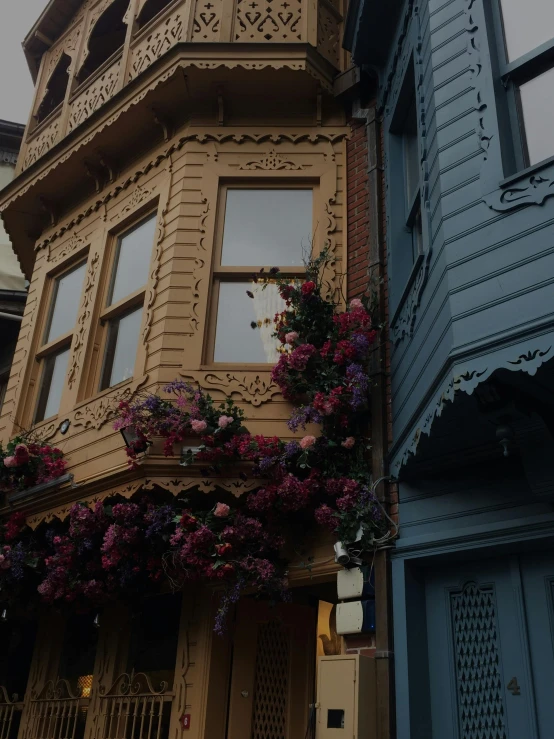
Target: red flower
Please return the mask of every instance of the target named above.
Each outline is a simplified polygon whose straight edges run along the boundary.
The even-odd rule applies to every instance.
[[[306,281],[301,287],[301,291],[304,296],[307,296],[312,294],[316,287],[315,283],[312,281]]]

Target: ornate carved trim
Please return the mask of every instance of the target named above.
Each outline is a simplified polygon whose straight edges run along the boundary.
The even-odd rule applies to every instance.
[[[277,144],[285,142],[296,144],[303,142],[316,143],[322,141],[332,144],[344,140],[348,135],[346,131],[342,131],[310,133],[273,133],[267,132],[256,134],[232,131],[221,133],[206,132],[202,133],[190,133],[177,139],[165,151],[146,163],[127,178],[119,182],[104,193],[104,195],[53,232],[45,239],[36,245],[37,251],[50,245],[69,230],[73,229],[87,217],[93,213],[99,211],[105,204],[114,199],[121,193],[140,180],[145,174],[158,167],[169,158],[172,153],[179,151],[189,142],[195,142],[202,144],[222,143],[231,141],[238,144],[249,142],[260,144],[266,142]],[[3,211],[17,198],[13,198],[2,207]],[[17,196],[23,195],[26,190],[22,190]]]
[[[148,339],[151,331],[153,318],[153,308],[156,298],[159,274],[161,266],[161,257],[163,249],[162,245],[165,237],[165,218],[167,214],[167,207],[163,207],[159,216],[157,226],[157,234],[153,262],[153,267],[150,276],[150,285],[145,303],[146,316],[142,339],[147,352],[148,350]]]
[[[484,198],[488,207],[497,212],[507,212],[523,206],[536,205],[543,205],[547,198],[554,196],[554,176],[547,177],[540,174],[535,174],[518,179],[513,185],[498,190],[490,194]],[[551,164],[546,171],[549,175],[552,170]]]
[[[224,394],[237,395],[244,401],[256,407],[271,400],[280,393],[278,387],[271,381],[270,372],[232,372],[203,371],[191,373],[180,372],[184,379],[197,384],[205,390],[219,390]]]
[[[260,159],[247,161],[246,163],[239,166],[239,170],[288,170],[286,171],[301,170],[305,168],[300,164],[296,163],[289,159],[283,159],[273,148],[268,154]]]
[[[97,430],[101,428],[114,417],[116,409],[116,405],[123,400],[129,400],[134,394],[138,390],[145,385],[148,380],[147,374],[142,377],[135,380],[128,385],[89,402],[81,406],[74,411],[73,418],[73,427],[93,428]]]
[[[68,377],[68,385],[71,390],[76,380],[80,367],[85,337],[88,325],[88,321],[92,310],[91,305],[93,288],[95,283],[96,273],[100,258],[99,252],[96,252],[90,260],[87,270],[83,298],[80,312],[78,317],[75,334],[75,338],[70,366]]]
[[[84,238],[75,231],[73,234],[68,240],[60,252],[54,257],[52,257],[50,248],[47,261],[53,265],[55,265],[64,260],[80,249],[84,247],[87,243]]]
[[[178,496],[189,490],[197,489],[205,494],[223,491],[233,494],[237,498],[260,487],[260,480],[251,478],[246,480],[236,477],[207,478],[199,476],[189,476],[177,477],[161,476],[143,477],[118,485],[113,485],[100,492],[81,496],[80,501],[91,507],[97,503],[117,495],[129,499],[140,490],[150,491],[160,488],[169,492],[174,496]],[[33,529],[44,522],[48,523],[55,519],[62,521],[67,518],[74,503],[74,499],[62,505],[31,515],[27,518],[27,524]]]
[[[441,415],[447,404],[454,401],[459,391],[471,395],[479,384],[484,382],[497,370],[523,371],[532,376],[536,374],[541,365],[554,357],[554,336],[551,334],[533,339],[534,348],[528,349],[529,341],[505,347],[492,354],[486,354],[459,365],[455,365],[415,424],[415,431],[392,453],[391,474],[397,476],[402,468],[416,452],[422,436],[429,435],[435,419]]]

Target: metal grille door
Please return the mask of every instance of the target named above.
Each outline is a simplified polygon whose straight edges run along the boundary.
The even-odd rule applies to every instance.
[[[287,739],[287,705],[289,690],[289,664],[290,642],[289,635],[285,627],[279,621],[275,620],[259,625],[256,658],[254,704],[252,724],[252,739]]]
[[[506,728],[506,715],[503,696],[495,594],[492,586],[479,587],[475,582],[468,582],[459,593],[451,593],[451,608],[459,715],[460,736],[466,739],[507,739]]]

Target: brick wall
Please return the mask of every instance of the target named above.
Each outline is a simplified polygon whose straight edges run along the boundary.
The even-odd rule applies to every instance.
[[[347,296],[348,300],[362,295],[367,291],[370,277],[368,189],[368,146],[365,121],[354,120],[350,121],[351,135],[347,143]]]

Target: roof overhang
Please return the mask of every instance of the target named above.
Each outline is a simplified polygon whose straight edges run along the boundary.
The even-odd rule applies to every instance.
[[[41,14],[23,41],[23,48],[34,83],[36,81],[42,56],[62,34],[69,24],[78,9],[82,4],[84,0],[50,0]]]
[[[389,50],[395,34],[398,22],[405,0],[350,0],[345,22],[343,46],[352,53],[353,60],[356,64],[383,67],[388,57]]]

